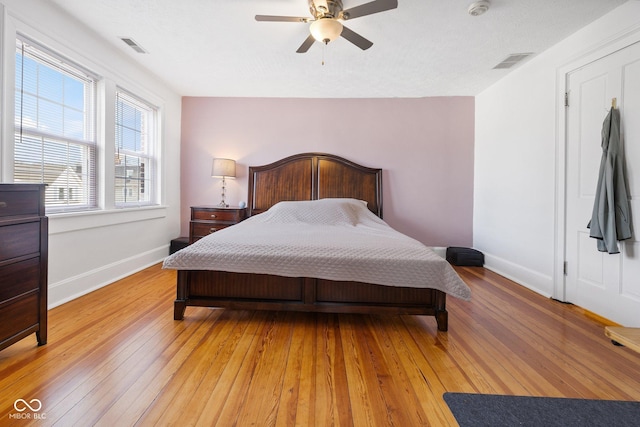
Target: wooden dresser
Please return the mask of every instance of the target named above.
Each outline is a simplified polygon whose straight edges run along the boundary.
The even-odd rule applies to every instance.
[[[238,223],[246,218],[246,208],[205,206],[193,206],[191,209],[191,216],[189,238],[190,244],[207,235],[224,228]]]
[[[48,256],[48,220],[44,212],[45,186],[38,184],[0,184],[0,350],[1,350],[35,332],[39,346],[47,343],[47,278]]]

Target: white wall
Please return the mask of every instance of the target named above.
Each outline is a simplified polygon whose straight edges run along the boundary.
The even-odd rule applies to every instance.
[[[558,290],[562,288],[563,231],[564,137],[564,75],[569,71],[610,52],[624,42],[638,41],[640,28],[640,2],[631,0],[520,67],[476,97],[474,200],[474,246],[485,253],[487,266],[544,295],[559,297]]]
[[[168,253],[169,240],[179,235],[180,219],[180,144],[181,98],[148,71],[137,66],[122,52],[106,43],[81,23],[72,19],[44,0],[0,0],[1,47],[0,58],[3,78],[0,93],[3,114],[0,131],[0,181],[11,182],[10,165],[12,161],[13,127],[13,73],[16,31],[21,31],[40,42],[102,75],[105,85],[119,85],[160,106],[162,148],[161,152],[162,184],[162,205],[154,208],[110,209],[89,213],[58,214],[49,216],[49,307],[54,306],[112,282],[162,260]],[[109,149],[106,137],[99,154],[108,157]]]

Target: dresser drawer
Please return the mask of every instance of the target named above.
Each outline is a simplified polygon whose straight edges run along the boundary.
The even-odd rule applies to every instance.
[[[199,238],[203,237],[220,230],[234,224],[227,224],[207,223],[191,222],[191,235],[195,238]]]
[[[214,209],[194,208],[192,211],[192,220],[220,221],[229,221],[235,223],[239,222],[244,218],[243,214],[244,210],[239,210],[235,209],[231,210],[218,209]]]
[[[0,302],[0,318],[4,320],[0,324],[0,341],[7,339],[39,323],[39,317],[38,294],[34,293],[18,300],[10,304],[4,305]]]
[[[40,258],[38,257],[0,267],[0,301],[4,301],[17,296],[39,288],[40,280]]]
[[[31,215],[36,216],[41,216],[40,207],[39,190],[35,185],[33,191],[16,191],[0,190],[0,217],[23,215],[27,216]]]
[[[38,253],[40,250],[40,221],[30,222],[4,226],[0,226],[0,261],[6,260],[29,254]]]

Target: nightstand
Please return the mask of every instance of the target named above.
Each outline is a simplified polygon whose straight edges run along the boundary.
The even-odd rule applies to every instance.
[[[247,210],[246,208],[231,207],[201,206],[191,206],[191,215],[189,239],[189,243],[192,243],[207,235],[227,227],[238,223],[245,219]]]

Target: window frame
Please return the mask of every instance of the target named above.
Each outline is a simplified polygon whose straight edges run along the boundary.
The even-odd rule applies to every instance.
[[[14,40],[14,61],[13,98],[12,178],[12,182],[35,182],[35,180],[20,180],[17,174],[24,173],[26,178],[29,174],[27,165],[20,169],[17,162],[18,144],[32,142],[34,151],[24,156],[32,155],[39,156],[40,181],[53,186],[47,190],[46,208],[48,213],[83,211],[96,210],[98,206],[99,183],[97,177],[99,158],[97,123],[98,99],[98,83],[100,79],[98,75],[63,54],[59,53],[17,31]],[[61,132],[48,132],[45,125],[40,126],[40,113],[44,111],[38,106],[42,103],[57,104],[40,93],[42,89],[40,71],[51,70],[56,74],[82,84],[83,89],[82,110],[75,110],[82,114],[82,137],[67,135],[64,129],[66,124],[65,111],[74,109],[65,103],[64,94],[59,105],[61,117],[55,116],[56,122],[60,120]],[[52,165],[47,165],[45,157],[47,145],[66,144],[67,150],[55,150],[56,156],[61,155],[60,159],[68,155],[69,149],[74,147],[81,152],[80,173],[72,170],[73,163],[68,157],[59,166],[65,165],[65,170],[49,183],[46,178],[48,166],[51,174]],[[28,81],[24,77],[25,59],[37,64],[35,93],[29,93],[25,86]],[[25,95],[35,101],[36,126],[25,126]],[[70,197],[72,185],[68,181],[80,178],[78,192],[84,194],[80,204],[74,204]],[[62,179],[65,196],[63,202],[58,204],[60,192],[52,185]],[[21,63],[16,62],[20,55]],[[16,72],[20,66],[20,75]],[[25,145],[25,151],[31,149]]]
[[[113,184],[114,192],[113,203],[116,208],[155,206],[159,205],[159,179],[160,159],[158,154],[161,150],[161,143],[159,127],[160,108],[153,103],[120,86],[116,86],[114,96],[114,136],[113,140],[114,154],[113,159],[114,177]],[[142,179],[145,189],[149,195],[148,200],[140,200],[119,202],[117,192],[119,188],[117,184],[118,176],[116,172],[118,160],[122,160],[121,156],[125,157],[125,172],[120,178],[129,178],[126,168],[126,156],[148,159],[148,163],[144,170],[145,175]],[[144,110],[146,117],[146,129],[141,140],[146,141],[146,149],[141,152],[119,147],[119,137],[118,126],[124,127],[123,123],[119,123],[118,110],[118,104],[119,100],[140,111]],[[123,190],[129,190],[132,188],[124,186]],[[138,174],[137,180],[141,179]]]

